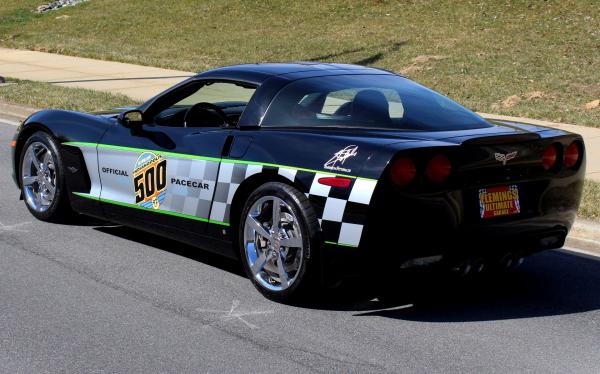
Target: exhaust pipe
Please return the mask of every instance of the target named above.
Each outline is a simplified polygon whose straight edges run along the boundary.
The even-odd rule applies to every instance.
[[[504,269],[507,269],[513,266],[514,257],[512,253],[509,253],[507,254],[501,258],[500,263],[500,267]]]
[[[472,270],[473,268],[472,264],[470,260],[464,260],[456,265],[456,266],[452,268],[452,271],[456,274],[461,277],[467,276]]]
[[[524,261],[524,257],[519,255],[516,255],[513,259],[512,267],[515,268],[521,266]]]
[[[483,271],[486,267],[486,263],[485,259],[481,258],[478,258],[473,262],[472,267],[474,273],[482,273]]]
[[[501,258],[500,263],[501,268],[502,268],[506,269],[519,267],[524,261],[524,256],[518,254],[509,253],[507,254]]]

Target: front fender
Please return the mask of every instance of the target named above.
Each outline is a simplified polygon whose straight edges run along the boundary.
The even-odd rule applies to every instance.
[[[53,136],[57,140],[59,144],[72,141],[97,143],[108,128],[116,122],[112,119],[84,113],[62,110],[43,110],[33,114],[20,124],[17,129],[13,139],[15,143],[11,153],[13,170],[12,173],[13,179],[20,189],[17,177],[18,173],[20,156],[22,148],[29,136],[38,131],[43,131],[48,133]]]

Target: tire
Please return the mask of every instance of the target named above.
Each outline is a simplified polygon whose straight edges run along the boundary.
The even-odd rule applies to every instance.
[[[254,191],[248,198],[242,211],[239,227],[239,250],[245,272],[256,288],[266,297],[277,302],[290,303],[298,301],[317,285],[320,273],[319,260],[319,225],[314,211],[306,196],[293,187],[282,183],[272,182],[263,185]],[[274,205],[280,207],[278,230],[273,230]],[[278,235],[274,235],[273,231],[277,231]]]
[[[62,158],[55,140],[47,133],[40,131],[31,135],[24,144],[20,156],[18,177],[26,207],[38,220],[53,222],[62,222],[72,217],[73,213],[69,203],[68,194],[66,186]],[[32,155],[37,156],[32,159]],[[53,186],[53,193],[51,191]]]

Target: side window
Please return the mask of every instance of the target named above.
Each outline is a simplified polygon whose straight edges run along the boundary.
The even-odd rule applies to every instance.
[[[177,98],[176,98],[154,117],[155,124],[163,126],[178,127],[213,127],[223,125],[225,116],[228,125],[236,125],[256,89],[256,88],[234,83],[222,82],[210,82],[206,83],[198,82],[195,84],[184,88]]]
[[[174,106],[189,106],[203,102],[214,104],[225,103],[237,103],[246,105],[254,93],[255,89],[244,87],[231,83],[216,82],[214,83],[204,85],[192,94],[176,103]]]
[[[261,121],[261,126],[270,127],[343,127],[406,130],[447,131],[460,129],[487,128],[492,126],[479,116],[449,99],[405,78],[387,73],[369,74],[349,74],[315,77],[299,79],[284,86],[273,99]]]
[[[404,114],[404,109],[399,95],[397,91],[390,89],[376,89],[367,88],[363,89],[349,89],[331,92],[326,95],[321,114],[332,115],[349,115],[349,108],[360,91],[375,91],[380,92],[387,101],[388,105],[389,117],[393,120],[402,118]]]

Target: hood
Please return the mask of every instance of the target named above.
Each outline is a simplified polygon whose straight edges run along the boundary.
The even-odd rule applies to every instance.
[[[108,117],[113,117],[121,113],[126,111],[138,109],[138,107],[136,106],[128,106],[126,107],[119,107],[111,109],[100,111],[91,112],[88,114],[99,115],[97,116]]]

